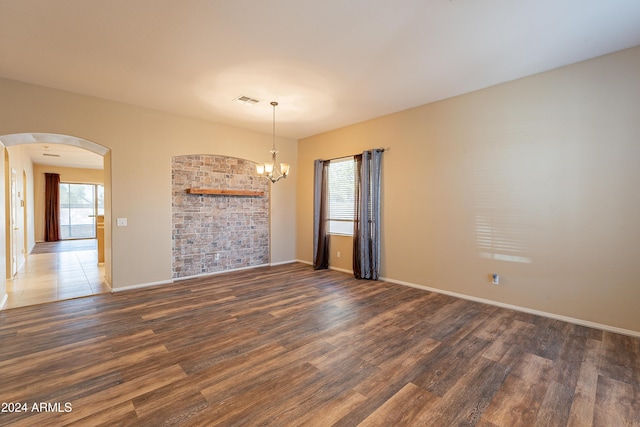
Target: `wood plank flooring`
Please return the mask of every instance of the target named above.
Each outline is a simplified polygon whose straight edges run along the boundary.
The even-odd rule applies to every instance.
[[[0,311],[0,400],[3,404],[0,425],[31,426],[88,425],[281,426],[448,426],[452,425],[503,426],[640,426],[640,339],[624,336],[388,283],[356,280],[342,272],[313,270],[308,265],[294,264],[235,272],[151,288]]]

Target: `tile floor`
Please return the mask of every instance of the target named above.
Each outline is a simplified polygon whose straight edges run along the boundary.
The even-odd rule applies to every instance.
[[[111,292],[109,287],[104,281],[104,266],[97,263],[97,248],[92,244],[88,250],[85,244],[83,249],[43,253],[39,253],[36,249],[30,254],[14,278],[6,282],[7,287],[8,299],[4,309],[12,308],[86,296],[100,293]]]

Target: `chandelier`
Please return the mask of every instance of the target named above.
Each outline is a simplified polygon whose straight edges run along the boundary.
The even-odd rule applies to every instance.
[[[273,107],[273,134],[272,138],[273,142],[272,148],[270,152],[272,156],[272,163],[257,164],[257,173],[266,177],[271,180],[272,183],[275,183],[281,179],[287,177],[291,166],[287,163],[282,163],[278,164],[277,159],[277,155],[278,151],[276,150],[275,141],[276,136],[275,131],[275,110],[278,103],[274,101],[270,103]]]

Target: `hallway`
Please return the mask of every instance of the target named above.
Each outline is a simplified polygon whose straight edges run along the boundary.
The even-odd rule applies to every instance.
[[[57,242],[37,243],[34,249],[13,279],[6,282],[7,286],[8,300],[4,309],[33,305],[59,300],[70,299],[96,294],[110,292],[110,289],[104,280],[104,265],[98,265],[97,240],[68,240]]]

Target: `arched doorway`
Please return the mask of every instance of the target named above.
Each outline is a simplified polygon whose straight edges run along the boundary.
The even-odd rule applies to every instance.
[[[41,244],[42,234],[37,238],[36,225],[43,223],[43,195],[44,189],[43,170],[56,169],[63,170],[67,176],[73,175],[72,181],[82,180],[74,177],[83,170],[82,161],[93,162],[87,169],[96,168],[95,162],[99,160],[104,191],[104,213],[107,217],[111,210],[110,151],[105,147],[84,139],[67,135],[44,133],[23,133],[0,136],[0,141],[4,146],[4,163],[5,193],[5,231],[4,236],[6,253],[4,267],[9,281],[4,289],[0,288],[0,303],[4,293],[8,302],[6,308],[77,297],[108,291],[111,274],[111,223],[107,220],[104,225],[104,261],[101,265],[99,279],[95,269],[90,270],[85,266],[69,267],[75,254],[80,263],[90,261],[88,257],[80,252],[87,250],[87,246],[77,246],[61,245],[54,248],[53,255],[42,255],[41,251],[28,258],[27,254]],[[38,298],[27,298],[23,289],[13,285],[28,275],[28,279],[19,283],[26,290],[27,283],[38,282]],[[17,187],[16,198],[12,197],[12,188],[6,177],[15,169],[22,170]],[[81,290],[78,280],[81,274],[92,285],[87,292]],[[25,267],[14,277],[10,261],[19,258],[18,268]],[[15,211],[20,224],[10,225],[9,215]],[[17,302],[17,293],[21,293],[21,302]],[[17,243],[12,235],[17,235],[19,239]],[[28,163],[28,167],[22,167],[23,163]],[[45,148],[43,154],[37,151]],[[49,273],[38,276],[45,271]]]

